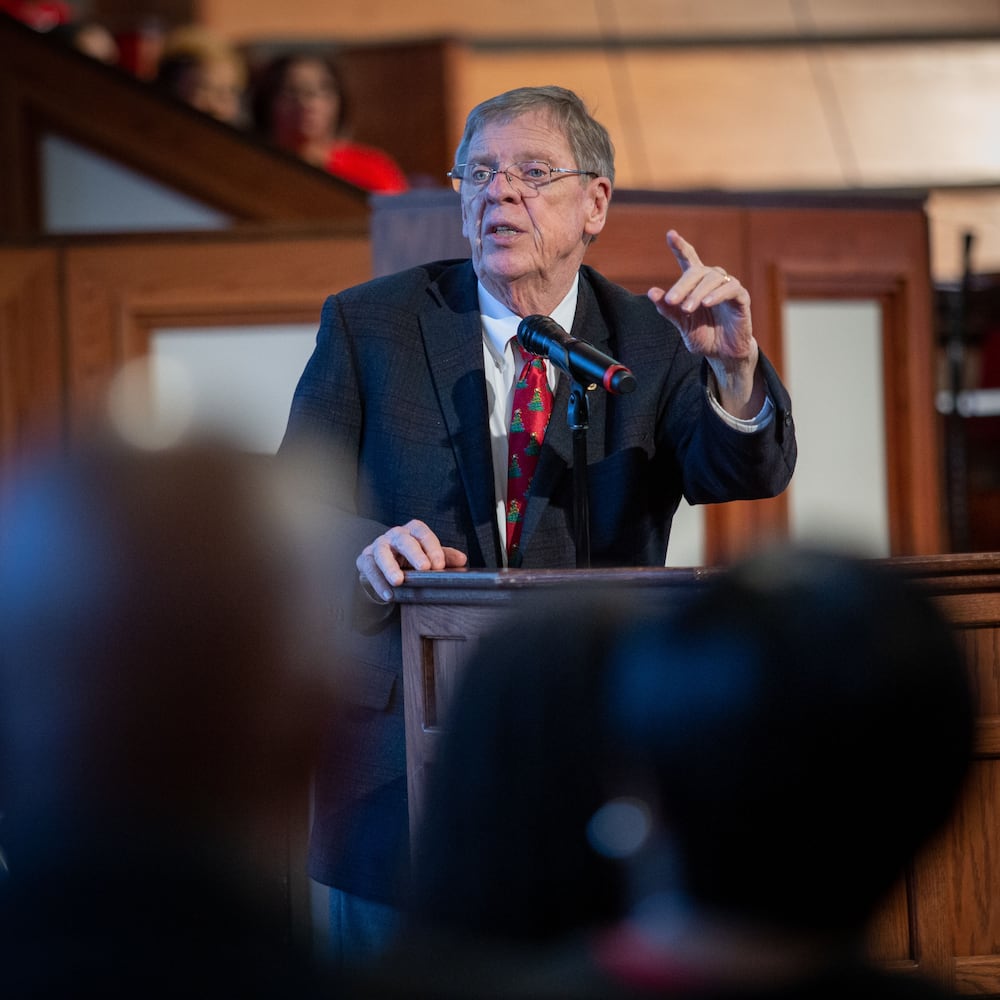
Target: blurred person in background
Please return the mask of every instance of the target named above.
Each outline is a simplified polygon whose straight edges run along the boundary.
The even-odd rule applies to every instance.
[[[350,123],[345,91],[333,60],[312,54],[291,54],[276,58],[265,66],[253,87],[252,107],[255,127],[266,140],[332,175],[371,192],[392,194],[407,191],[409,186],[405,173],[391,156],[382,150],[349,139]]]
[[[0,0],[0,12],[8,15],[26,24],[35,30],[45,32],[52,30],[57,26],[71,22],[75,15],[74,4],[60,0]]]
[[[248,67],[242,54],[233,46],[202,28],[187,26],[174,30],[165,37],[154,83],[160,89],[196,109],[234,127],[244,128],[248,125],[247,108]]]
[[[45,996],[326,996],[326,977],[292,926],[290,868],[299,833],[304,844],[309,780],[320,730],[337,704],[328,682],[330,653],[317,640],[323,619],[313,558],[320,551],[309,520],[292,501],[289,485],[259,460],[214,443],[188,443],[158,450],[140,449],[110,438],[79,446],[73,455],[40,459],[7,489],[0,522],[0,845],[7,871],[0,879],[0,995],[7,1000]]]

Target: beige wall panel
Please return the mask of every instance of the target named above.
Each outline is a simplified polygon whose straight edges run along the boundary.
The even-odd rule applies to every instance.
[[[842,47],[821,51],[847,130],[860,173],[858,180],[867,186],[975,183],[1000,178],[1000,47],[995,43],[956,43],[935,45]]]
[[[633,51],[628,56],[628,78],[635,109],[628,121],[633,130],[628,141],[643,148],[644,157],[634,156],[633,161],[643,169],[625,185],[643,188],[717,187],[721,188],[830,187],[843,184],[843,174],[822,111],[807,58],[800,49],[757,49],[753,50]]]
[[[711,3],[693,3],[688,0],[627,0],[621,3],[614,0],[595,0],[595,4],[601,8],[607,28],[616,27],[621,36],[641,37],[670,36],[676,37],[739,36],[783,35],[796,32],[794,5],[786,0],[756,0],[752,4],[742,0],[717,0]]]
[[[994,43],[799,49],[792,48],[659,50],[634,48],[623,52],[553,51],[541,59],[534,50],[474,51],[463,91],[466,107],[507,87],[555,82],[579,91],[610,130],[618,151],[619,187],[666,189],[697,187],[780,189],[843,187],[917,187],[980,182],[1000,175],[1000,46]]]
[[[472,103],[512,86],[557,83],[578,91],[610,131],[617,150],[618,187],[642,189],[840,186],[843,180],[803,56],[790,50],[739,52],[710,50],[659,52],[635,50],[599,60],[580,52],[550,53],[541,61],[535,53],[479,52],[469,63],[465,94]]]

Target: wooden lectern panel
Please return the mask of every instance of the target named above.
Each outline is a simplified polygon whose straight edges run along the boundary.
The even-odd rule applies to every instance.
[[[1000,995],[1000,784],[1000,558],[986,554],[981,559],[984,569],[993,561],[991,591],[967,589],[941,593],[938,598],[957,627],[971,671],[978,711],[975,756],[969,785],[958,810],[941,843],[938,861],[943,902],[951,908],[947,916],[947,929],[950,933],[949,958],[954,985],[960,992],[975,995]]]
[[[417,614],[408,614],[409,628],[404,623],[403,652],[407,675],[404,681],[404,697],[410,826],[416,829],[428,771],[434,760],[448,705],[455,691],[461,672],[467,664],[474,662],[481,636],[497,623],[501,607],[410,605],[411,610],[419,608]]]
[[[669,595],[671,590],[681,594],[705,576],[703,569],[644,569],[420,572],[408,572],[405,584],[394,592],[402,607],[402,628],[409,811],[411,830],[418,824],[424,785],[443,729],[442,720],[462,670],[473,661],[481,637],[500,624],[517,600],[536,588],[617,584],[635,589],[637,594]]]

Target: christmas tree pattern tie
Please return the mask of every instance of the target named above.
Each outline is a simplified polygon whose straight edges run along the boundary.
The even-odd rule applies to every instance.
[[[508,443],[508,482],[506,512],[506,537],[508,556],[518,548],[528,493],[541,449],[542,442],[552,409],[552,393],[548,383],[545,361],[541,357],[529,354],[515,341],[514,346],[523,361],[523,366],[514,387]]]

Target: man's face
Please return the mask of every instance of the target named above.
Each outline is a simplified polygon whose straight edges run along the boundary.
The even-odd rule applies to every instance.
[[[536,189],[512,182],[499,170],[487,186],[478,189],[467,183],[462,184],[463,233],[469,240],[476,274],[491,293],[521,316],[527,311],[548,312],[565,296],[579,267],[590,239],[603,229],[610,192],[609,179],[555,174],[552,181]],[[527,161],[543,161],[554,167],[585,169],[593,165],[575,163],[566,137],[551,125],[546,115],[533,111],[509,122],[488,124],[474,136],[464,160],[502,169]]]

